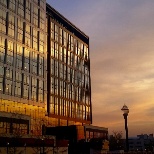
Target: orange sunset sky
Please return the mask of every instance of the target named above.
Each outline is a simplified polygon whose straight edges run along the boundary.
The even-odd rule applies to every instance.
[[[91,77],[92,91],[93,126],[94,125],[105,127],[109,128],[109,134],[112,134],[112,131],[122,131],[125,135],[124,125],[124,121],[121,109],[124,103],[129,107],[130,111],[128,118],[128,122],[129,136],[135,136],[142,133],[154,133],[154,0],[47,0],[47,2],[76,26],[89,36],[90,40]]]

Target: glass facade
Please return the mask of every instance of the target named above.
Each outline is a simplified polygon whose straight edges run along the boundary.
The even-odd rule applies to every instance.
[[[81,125],[84,124],[91,124],[92,120],[91,103],[90,67],[89,48],[89,38],[66,19],[48,5],[45,0],[0,0],[0,134],[13,134],[18,131],[18,135],[23,134],[40,135],[42,132],[42,125],[49,126],[63,126],[77,124]]]
[[[47,22],[48,44],[48,56],[49,54],[48,63],[48,70],[50,70],[48,74],[48,82],[50,82],[50,85],[48,85],[48,91],[50,92],[48,110],[50,116],[56,117],[60,120],[66,120],[67,125],[77,124],[81,125],[85,123],[90,125],[91,121],[91,90],[90,81],[89,44],[89,40],[88,36],[87,36],[68,21],[64,20],[57,12],[52,11],[50,5],[47,9]],[[61,126],[61,123],[57,124]]]
[[[47,101],[47,80],[46,76],[47,66],[46,38],[46,33],[44,30],[45,26],[46,10],[46,0],[1,0],[0,3],[0,115],[6,114],[0,120],[0,133],[8,133],[7,129],[13,130],[12,132],[18,128],[23,133],[40,134],[42,128],[38,128],[37,125],[41,121],[49,121],[45,119],[45,105]],[[15,119],[20,119],[21,123],[15,122],[11,123],[13,114],[17,115]],[[19,115],[24,115],[29,117],[29,123],[24,123],[24,118]],[[4,121],[4,117],[9,120]],[[26,127],[28,131],[23,131]]]

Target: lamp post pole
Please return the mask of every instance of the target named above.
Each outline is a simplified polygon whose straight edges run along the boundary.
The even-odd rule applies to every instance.
[[[123,114],[125,122],[125,126],[126,136],[126,152],[130,151],[129,150],[129,146],[128,137],[128,130],[127,119],[129,111],[128,107],[125,105],[124,105],[121,110],[124,112]]]
[[[7,154],[9,153],[9,142],[7,142]]]
[[[45,144],[44,146],[45,142],[43,138],[42,139],[43,143],[42,141],[43,147],[43,154],[45,153],[45,146],[44,148]]]
[[[26,142],[24,145],[25,154],[26,154]]]

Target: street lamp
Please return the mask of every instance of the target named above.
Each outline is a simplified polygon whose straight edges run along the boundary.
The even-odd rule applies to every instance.
[[[9,146],[9,142],[7,142],[7,154],[9,153],[9,148],[8,150]]]
[[[26,142],[24,145],[25,154],[26,154]]]
[[[42,137],[43,147],[43,154],[45,153],[45,152],[44,145],[45,147],[44,142],[45,142],[43,138]]]
[[[129,150],[128,136],[128,129],[127,122],[127,118],[129,111],[128,107],[124,104],[124,105],[121,110],[123,111],[123,115],[125,120],[125,124],[126,138],[126,152],[130,151]]]

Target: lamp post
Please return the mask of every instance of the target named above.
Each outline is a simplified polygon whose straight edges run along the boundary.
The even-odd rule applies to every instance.
[[[9,153],[9,142],[7,142],[7,154]]]
[[[43,147],[43,154],[45,153],[45,152],[44,145],[45,147],[44,142],[45,142],[43,138],[42,137]]]
[[[125,120],[125,124],[126,138],[126,152],[130,151],[129,150],[128,136],[128,129],[127,122],[127,118],[129,111],[128,107],[124,104],[124,105],[121,110],[123,111],[123,115]]]
[[[26,142],[24,145],[25,154],[26,154]]]

